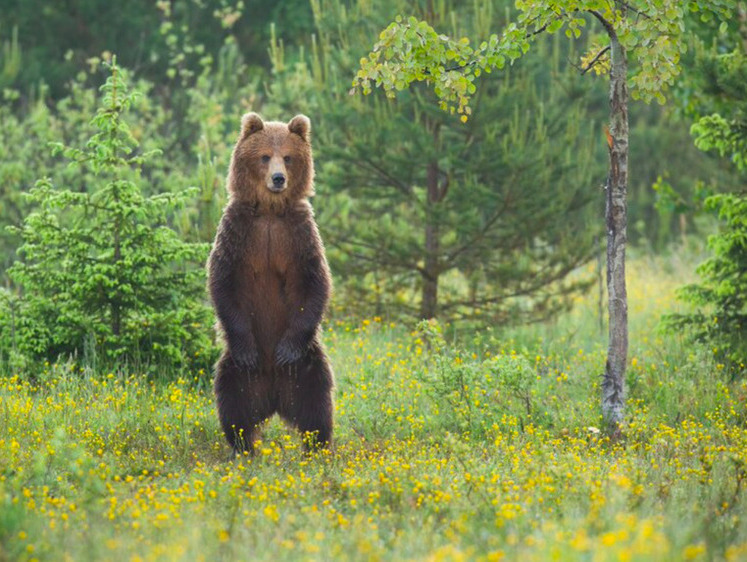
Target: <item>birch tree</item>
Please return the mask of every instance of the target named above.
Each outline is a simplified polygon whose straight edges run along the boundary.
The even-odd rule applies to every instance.
[[[399,17],[382,32],[371,53],[360,61],[361,67],[353,82],[353,92],[369,93],[373,87],[383,88],[391,98],[414,82],[424,81],[432,85],[442,109],[460,114],[462,121],[467,121],[472,113],[470,102],[479,75],[504,68],[528,52],[534,39],[541,34],[564,31],[568,37],[579,38],[585,30],[595,24],[590,40],[591,50],[583,57],[580,71],[609,74],[609,124],[606,137],[609,153],[609,170],[606,183],[607,281],[609,326],[607,361],[602,382],[602,412],[608,432],[615,438],[621,434],[624,417],[624,381],[628,351],[628,313],[625,273],[625,253],[627,236],[628,130],[628,95],[648,101],[655,99],[663,104],[668,89],[674,82],[680,70],[680,56],[685,48],[684,35],[687,12],[699,12],[703,18],[713,18],[715,13],[727,17],[735,2],[727,0],[681,2],[677,0],[566,0],[517,0],[518,17],[501,32],[473,47],[467,37],[453,38],[439,33],[427,21]]]

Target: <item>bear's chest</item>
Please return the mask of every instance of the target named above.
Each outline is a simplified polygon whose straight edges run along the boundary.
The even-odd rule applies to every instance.
[[[255,277],[271,275],[284,277],[288,271],[289,265],[292,261],[293,249],[293,240],[288,226],[281,220],[268,218],[264,218],[257,221],[252,233],[252,239],[248,247],[247,261]]]

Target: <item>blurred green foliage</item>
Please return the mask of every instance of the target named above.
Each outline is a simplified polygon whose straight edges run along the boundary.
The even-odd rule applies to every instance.
[[[0,87],[10,85],[22,91],[43,82],[49,86],[51,97],[58,99],[65,96],[67,84],[91,58],[104,52],[117,53],[121,65],[135,71],[137,75],[157,83],[164,93],[175,94],[176,85],[193,79],[208,60],[217,59],[227,37],[234,37],[244,58],[256,67],[268,67],[267,52],[271,21],[282,22],[276,30],[287,44],[297,44],[304,41],[311,29],[311,10],[307,0],[253,0],[249,2],[238,0],[131,0],[120,4],[96,0],[69,0],[65,2],[50,2],[43,0],[0,0],[0,11],[3,15],[0,37],[11,37],[12,30],[17,30],[21,64],[15,72],[12,84],[0,83]]]

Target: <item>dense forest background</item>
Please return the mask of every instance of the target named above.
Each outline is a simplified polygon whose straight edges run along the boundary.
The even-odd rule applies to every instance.
[[[512,2],[479,0],[475,3],[313,0],[239,2],[231,0],[133,1],[116,6],[93,0],[54,2],[2,0],[0,75],[0,278],[3,282],[0,351],[3,357],[40,358],[69,353],[133,358],[158,348],[171,362],[214,357],[202,267],[226,198],[224,179],[242,113],[252,110],[266,118],[286,121],[299,112],[311,117],[317,170],[315,208],[335,280],[334,316],[403,318],[434,317],[471,325],[506,325],[548,319],[596,279],[578,270],[601,253],[606,159],[606,81],[580,70],[586,45],[559,37],[547,38],[518,64],[481,79],[473,106],[474,117],[465,123],[440,109],[429,89],[415,87],[392,102],[379,93],[364,97],[349,92],[358,63],[381,29],[398,14],[414,13],[454,36],[468,35],[478,42],[505,25],[512,15]],[[644,252],[675,252],[691,235],[703,239],[717,224],[701,205],[708,195],[744,191],[744,176],[729,154],[697,149],[689,128],[701,117],[718,112],[739,121],[744,99],[739,79],[747,37],[745,15],[735,3],[735,17],[725,23],[692,17],[683,75],[667,105],[632,104],[629,217],[630,244]],[[185,245],[153,259],[162,242],[133,237],[133,263],[160,263],[173,275],[149,281],[123,274],[105,239],[119,239],[96,198],[120,181],[161,206],[157,212],[127,215],[135,225],[170,228]],[[90,165],[105,146],[90,144],[103,122],[91,119],[105,104],[105,83],[115,55],[123,88],[139,93],[109,116],[131,136],[117,165],[107,171]],[[77,261],[65,246],[72,237],[87,248]],[[743,56],[730,72],[723,71],[724,55]],[[37,249],[55,246],[56,258],[40,256]],[[60,301],[90,300],[66,311]],[[70,193],[55,203],[49,194],[60,189]],[[159,293],[149,302],[137,295]],[[97,247],[92,232],[104,233]],[[51,142],[70,148],[51,150]],[[73,150],[90,149],[89,158]]]

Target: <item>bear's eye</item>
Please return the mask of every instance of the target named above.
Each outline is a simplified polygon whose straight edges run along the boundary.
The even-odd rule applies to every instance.
[[[267,155],[263,155],[261,158],[261,160],[263,163],[267,163],[270,161],[271,157]]]
[[[284,157],[284,161],[286,164],[290,163],[291,159],[291,157],[290,156],[286,156]]]

